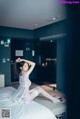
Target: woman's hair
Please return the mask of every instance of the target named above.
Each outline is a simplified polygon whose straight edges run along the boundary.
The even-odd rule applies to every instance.
[[[20,75],[21,71],[20,67],[23,67],[24,64],[27,63],[29,68],[28,67],[28,71],[30,67],[29,63],[23,61],[21,62],[16,63],[18,62],[14,62],[13,66],[13,70],[14,78],[15,79],[19,78],[19,73]]]

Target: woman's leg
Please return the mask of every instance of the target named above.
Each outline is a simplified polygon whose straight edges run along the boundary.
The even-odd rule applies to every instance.
[[[37,91],[38,89],[40,93],[45,97],[49,99],[53,102],[54,102],[54,101],[53,97],[40,87],[37,87]]]
[[[30,101],[30,102],[40,94],[40,92],[36,89],[38,88],[33,88],[35,89],[30,90],[30,99],[29,97]]]
[[[35,91],[33,88],[33,91],[30,96],[30,99],[31,101],[41,93],[42,95],[49,99],[54,103],[57,102],[61,102],[59,100],[54,97],[53,97],[45,91],[40,87],[39,86],[35,88]]]

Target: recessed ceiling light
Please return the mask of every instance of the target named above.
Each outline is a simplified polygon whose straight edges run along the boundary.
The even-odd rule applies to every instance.
[[[56,18],[53,18],[54,21]]]

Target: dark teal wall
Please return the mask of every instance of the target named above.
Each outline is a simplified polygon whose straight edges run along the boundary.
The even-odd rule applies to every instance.
[[[0,74],[4,74],[5,78],[5,85],[9,85],[11,82],[11,58],[10,53],[11,55],[10,51],[11,53],[11,48],[10,43],[8,47],[5,47],[4,43],[2,46],[0,43]],[[3,60],[4,58],[6,62],[3,62]],[[5,40],[4,40],[5,42],[7,41]],[[8,59],[9,59],[9,60],[8,61]]]
[[[15,28],[5,27],[0,27],[0,36],[3,37],[17,38],[28,38],[33,39],[34,37],[34,35],[33,30],[28,30]]]
[[[32,30],[28,30],[15,28],[5,27],[0,27],[0,40],[4,40],[4,38],[7,42],[7,38],[11,38],[12,40],[15,39],[22,39],[20,40],[24,39],[33,40],[34,36],[33,34],[34,34]],[[8,85],[11,83],[11,60],[8,62],[4,63],[0,62],[0,73],[5,75],[5,84]],[[3,52],[1,56],[1,52],[0,55],[0,60],[1,62],[3,58],[7,58],[6,59],[8,58],[11,59],[11,54],[10,56],[11,52],[10,54],[11,50],[10,47],[7,48],[3,46],[0,46],[1,51],[0,49],[0,51]]]

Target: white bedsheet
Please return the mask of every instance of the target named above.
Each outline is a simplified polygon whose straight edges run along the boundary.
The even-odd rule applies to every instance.
[[[14,91],[15,91],[17,90],[11,87],[7,87],[5,88],[0,88],[0,109],[5,108],[10,108],[11,110],[11,119],[56,119],[55,115],[47,108],[44,106],[38,103],[33,101],[29,104],[23,103],[24,102],[20,103],[15,103],[11,102],[9,98],[7,97],[11,96]],[[0,117],[0,119],[4,119],[2,118]]]

